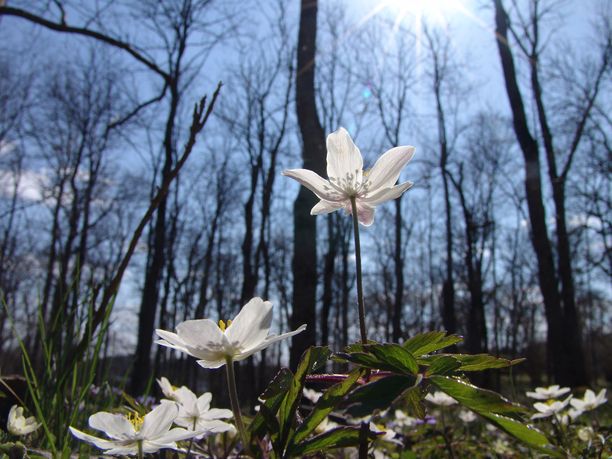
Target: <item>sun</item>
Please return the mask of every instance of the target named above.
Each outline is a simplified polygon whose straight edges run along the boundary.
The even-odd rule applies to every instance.
[[[405,21],[411,21],[419,30],[423,23],[435,24],[440,25],[448,23],[452,17],[459,15],[472,16],[472,14],[469,10],[468,5],[472,0],[371,0],[366,3],[372,4],[372,8],[368,15],[370,17],[381,15],[392,17],[396,28]]]
[[[466,0],[380,0],[377,7],[381,10],[386,10],[387,13],[396,17],[399,22],[408,17],[412,17],[416,21],[420,22],[424,20],[428,22],[439,23],[445,22],[452,16],[458,13],[465,13],[466,9]]]

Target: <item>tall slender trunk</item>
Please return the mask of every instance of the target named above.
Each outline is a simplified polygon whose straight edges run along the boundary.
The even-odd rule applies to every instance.
[[[296,335],[292,341],[290,360],[292,367],[296,365],[303,351],[308,347],[316,343],[316,286],[317,282],[316,219],[310,215],[310,210],[316,202],[314,195],[304,187],[300,187],[298,195],[294,203],[294,245],[292,265],[293,279],[293,308],[290,320],[291,327],[295,328],[302,324],[308,325],[306,331]],[[296,106],[298,122],[303,143],[303,167],[323,175],[325,158],[325,143],[324,132],[317,113],[314,83],[315,69],[315,52],[317,29],[317,14],[318,4],[317,0],[301,0],[301,9],[297,51]]]
[[[567,360],[564,354],[563,317],[553,254],[546,226],[546,214],[543,202],[538,144],[529,131],[522,97],[518,84],[514,62],[508,41],[508,17],[501,0],[494,0],[497,44],[503,71],[506,89],[512,113],[514,130],[522,151],[525,163],[525,190],[531,226],[531,239],[538,263],[538,278],[545,309],[548,329],[547,334],[547,344],[549,371],[558,383],[565,384],[569,383]]]
[[[134,395],[139,394],[144,390],[151,375],[150,353],[153,339],[153,334],[159,298],[159,284],[165,261],[166,225],[166,215],[168,200],[167,194],[161,200],[157,210],[156,219],[154,227],[151,261],[146,272],[140,308],[138,330],[138,339],[131,379],[131,391]],[[164,138],[164,163],[162,171],[162,182],[166,180],[172,169],[174,161],[174,126],[179,103],[178,81],[175,79],[170,87],[170,108],[166,123]]]

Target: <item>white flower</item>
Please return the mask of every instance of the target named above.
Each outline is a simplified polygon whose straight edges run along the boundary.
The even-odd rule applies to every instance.
[[[381,440],[402,445],[402,442],[396,439],[396,433],[392,430],[385,428],[385,426],[377,425],[371,421],[369,424],[369,431],[380,436],[376,437]]]
[[[315,434],[321,434],[336,428],[340,427],[340,425],[330,420],[329,417],[325,417],[319,424],[315,429]]]
[[[582,399],[574,399],[570,402],[575,409],[582,412],[593,410],[607,402],[606,393],[606,389],[602,389],[597,395],[591,390],[587,389]]]
[[[159,329],[155,331],[161,338],[155,343],[184,352],[199,359],[198,364],[205,368],[218,368],[225,364],[227,359],[234,361],[240,361],[278,341],[288,338],[304,330],[307,325],[301,325],[297,330],[279,335],[268,335],[272,320],[272,303],[264,301],[260,298],[252,298],[242,309],[232,322],[225,323],[219,320],[219,326],[209,319],[189,320],[177,325],[177,334]]]
[[[320,392],[313,390],[314,389],[303,388],[303,396],[307,399],[311,401],[313,403],[317,403],[320,398],[323,394]]]
[[[572,394],[565,399],[566,400],[560,401],[554,401],[550,400],[547,403],[537,402],[532,406],[539,412],[531,416],[531,419],[545,418],[550,416],[555,415],[565,409],[568,404],[572,398]]]
[[[24,410],[22,406],[13,405],[9,412],[7,423],[7,431],[13,435],[21,436],[30,434],[39,428],[41,424],[37,422],[36,418],[32,416],[27,418],[24,415]]]
[[[394,413],[394,423],[399,427],[406,428],[415,427],[418,423],[418,419],[413,417],[409,416],[401,410],[396,409]]]
[[[177,396],[177,392],[182,388],[186,386],[183,386],[180,388],[171,384],[169,380],[165,377],[160,377],[162,378],[156,380],[163,394],[169,399],[174,401],[178,401]]]
[[[313,171],[305,169],[293,169],[283,171],[283,175],[293,178],[313,192],[320,200],[311,210],[312,215],[326,214],[342,208],[348,213],[352,214],[351,199],[355,197],[358,221],[365,226],[370,226],[373,222],[375,206],[389,200],[396,199],[413,185],[410,181],[395,186],[402,169],[413,157],[414,146],[402,146],[393,148],[384,153],[369,171],[363,171],[363,160],[360,151],[344,128],[340,128],[327,136],[327,173],[329,180],[323,178]]]
[[[207,392],[198,397],[190,390],[184,386],[175,391],[175,399],[179,405],[179,411],[174,423],[189,430],[203,431],[207,434],[215,434],[234,430],[234,426],[228,423],[221,421],[221,419],[228,419],[233,416],[232,411],[227,409],[210,408],[210,404],[212,399],[212,394]],[[170,402],[161,400],[163,402]]]
[[[461,410],[458,415],[461,420],[465,423],[470,423],[476,420],[477,416],[471,411],[465,410]]]
[[[457,401],[445,393],[440,391],[437,391],[432,394],[430,393],[426,395],[425,400],[437,405],[444,406],[449,406],[457,403]]]
[[[177,449],[176,441],[190,439],[205,432],[191,431],[181,428],[169,429],[178,415],[178,406],[174,403],[163,403],[142,417],[134,413],[127,415],[99,412],[89,416],[89,427],[104,432],[110,439],[103,439],[82,432],[72,427],[68,428],[76,438],[93,444],[100,449],[106,450],[104,454],[117,455],[137,455],[139,449],[138,444],[142,444],[142,453],[153,453],[165,448]]]
[[[593,428],[589,426],[585,427],[583,427],[579,429],[578,428],[577,434],[578,438],[584,442],[588,442],[592,441],[595,437],[595,434]]]
[[[560,385],[552,385],[548,387],[539,387],[535,389],[535,392],[526,392],[526,395],[531,398],[539,400],[545,400],[554,399],[566,394],[571,390],[567,387],[560,388]]]

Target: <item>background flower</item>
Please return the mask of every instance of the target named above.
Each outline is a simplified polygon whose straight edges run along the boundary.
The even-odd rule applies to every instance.
[[[199,359],[197,363],[206,368],[218,368],[225,364],[227,357],[233,361],[240,361],[278,341],[288,338],[305,330],[306,325],[302,325],[294,331],[279,335],[268,335],[272,320],[272,303],[257,297],[250,300],[241,310],[234,320],[228,322],[227,326],[222,320],[218,325],[210,319],[190,320],[180,323],[177,327],[177,334],[159,329],[155,331],[162,339],[155,342],[161,345],[182,351]]]

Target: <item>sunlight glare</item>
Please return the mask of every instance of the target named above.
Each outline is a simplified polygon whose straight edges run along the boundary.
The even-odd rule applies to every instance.
[[[461,0],[380,0],[380,6],[396,17],[400,21],[406,17],[411,16],[417,21],[425,20],[437,23],[445,22],[449,17],[458,12],[464,12],[465,6]]]

